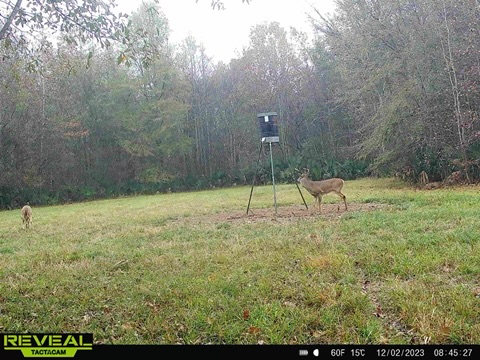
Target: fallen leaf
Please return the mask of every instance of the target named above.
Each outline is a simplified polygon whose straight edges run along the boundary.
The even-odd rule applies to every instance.
[[[248,333],[251,334],[256,334],[260,333],[260,328],[252,326],[250,328],[249,326]]]
[[[122,324],[122,328],[126,330],[130,330],[134,328],[134,326],[133,325],[129,323],[124,323],[126,324]]]
[[[377,306],[376,313],[375,311],[374,315],[381,318],[383,318],[386,316],[383,313],[383,312],[380,306]]]
[[[152,311],[157,312],[160,310],[160,305],[155,303],[149,302],[147,302],[144,304],[152,309]]]

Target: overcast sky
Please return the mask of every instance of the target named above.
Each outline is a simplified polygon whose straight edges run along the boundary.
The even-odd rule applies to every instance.
[[[160,0],[160,7],[167,17],[171,31],[170,42],[178,43],[191,34],[197,41],[205,46],[206,52],[215,61],[223,61],[228,63],[230,59],[236,57],[249,42],[250,28],[255,25],[273,21],[278,21],[287,31],[292,26],[311,35],[312,31],[306,13],[312,13],[311,4],[325,14],[332,13],[334,9],[334,0],[251,0],[250,4],[244,3],[240,0],[223,0],[226,10],[212,9],[210,0]],[[116,0],[119,5],[115,10],[130,14],[133,11],[137,10],[142,1],[138,0]]]

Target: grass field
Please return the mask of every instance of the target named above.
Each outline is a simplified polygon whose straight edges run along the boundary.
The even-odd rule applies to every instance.
[[[306,209],[295,185],[276,185],[278,212],[274,211],[272,186],[255,187],[248,216],[246,212],[251,187],[132,197],[57,206],[33,208],[33,227],[22,230],[19,209],[0,212],[0,332],[72,332],[93,333],[96,344],[480,344],[480,186],[421,191],[392,179],[365,179],[346,182],[344,190],[350,210],[336,209],[341,200],[335,195],[325,195],[324,214],[315,213],[312,196],[302,190],[310,209]]]

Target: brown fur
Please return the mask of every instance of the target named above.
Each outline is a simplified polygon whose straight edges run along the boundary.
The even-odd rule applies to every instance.
[[[21,210],[21,216],[23,227],[24,228],[29,228],[31,225],[33,221],[32,209],[29,205],[25,205]]]
[[[345,206],[345,210],[348,210],[347,202],[346,201],[346,197],[341,191],[344,184],[344,180],[339,178],[333,178],[325,180],[318,181],[314,181],[308,178],[308,170],[301,174],[297,181],[315,198],[315,202],[318,203],[318,209],[321,214],[322,210],[322,206],[321,205],[323,196],[331,192],[336,193],[343,201]],[[340,210],[340,204],[337,209]]]

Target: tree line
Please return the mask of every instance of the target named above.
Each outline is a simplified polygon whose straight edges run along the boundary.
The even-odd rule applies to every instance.
[[[479,179],[480,130],[478,120],[480,109],[480,6],[477,0],[336,0],[336,14],[326,18],[313,8],[309,18],[316,34],[314,43],[294,28],[286,30],[278,23],[263,23],[251,28],[249,43],[238,57],[227,63],[214,63],[201,43],[192,36],[177,44],[170,43],[168,20],[156,2],[144,3],[129,17],[115,16],[108,7],[101,17],[82,18],[78,11],[73,25],[85,20],[80,42],[72,27],[66,27],[67,36],[52,37],[6,26],[8,18],[3,19],[1,45],[0,76],[0,208],[13,208],[27,201],[33,204],[51,204],[140,193],[189,190],[249,184],[255,179],[259,183],[270,182],[269,159],[260,146],[260,137],[256,113],[278,112],[280,146],[274,146],[276,181],[293,182],[298,168],[308,168],[314,178],[338,176],[349,179],[365,176],[390,176],[396,174],[416,183],[422,171],[432,181],[442,181],[458,170],[469,183]],[[21,13],[24,22],[41,21]],[[61,23],[54,23],[57,36],[62,28]],[[57,2],[41,0],[44,7]],[[102,2],[86,0],[83,6]]]

